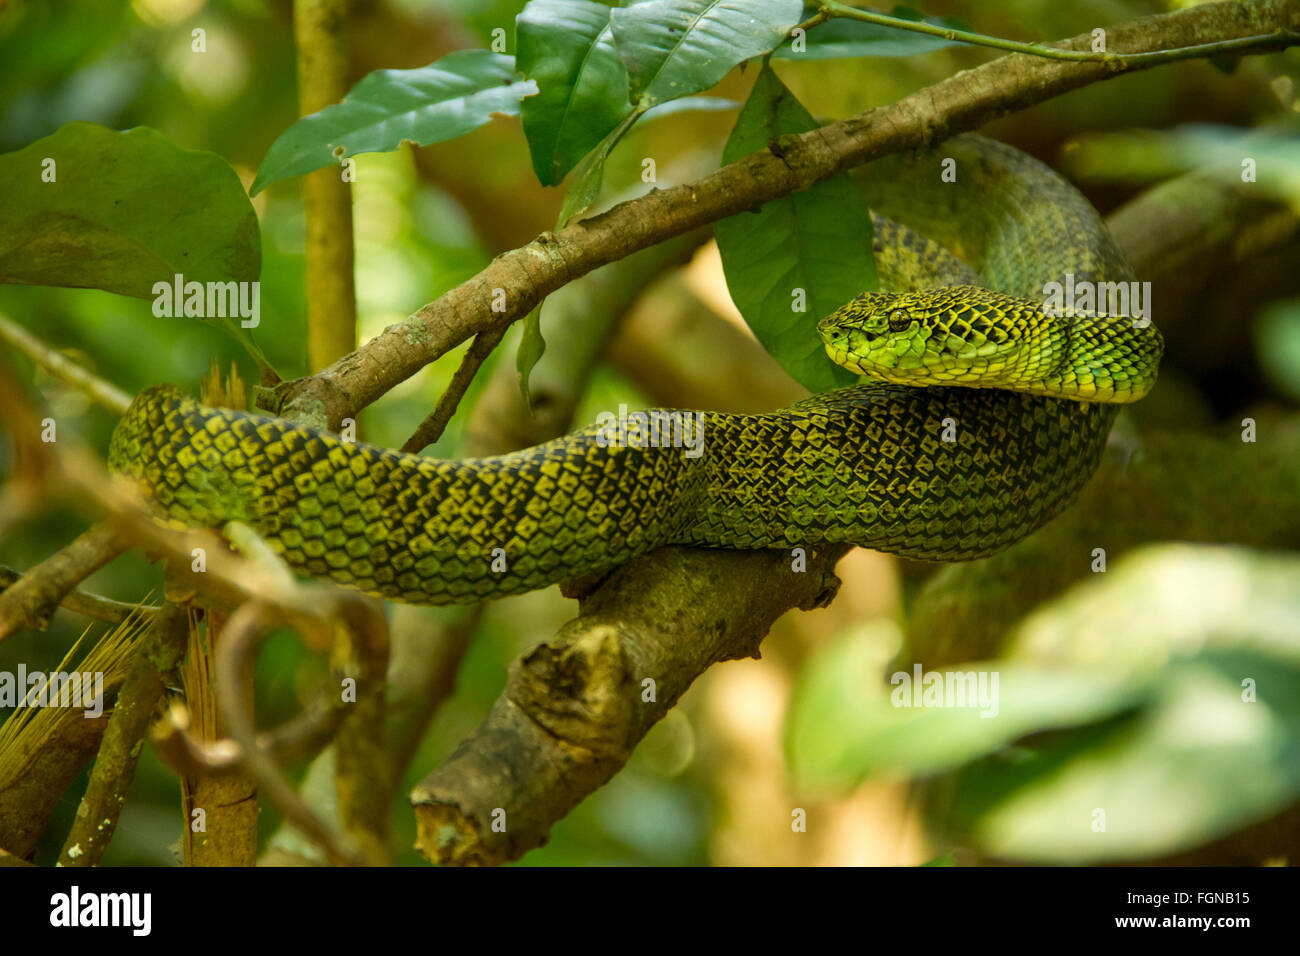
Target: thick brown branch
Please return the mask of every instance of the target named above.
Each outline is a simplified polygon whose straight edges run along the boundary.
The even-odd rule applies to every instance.
[[[777,617],[792,608],[810,609],[828,604],[839,584],[832,570],[843,549],[808,555],[806,570],[798,570],[788,551],[714,552],[672,547],[624,565],[581,601],[581,615],[563,628],[554,640],[534,648],[512,664],[507,686],[481,727],[442,765],[417,785],[411,795],[419,826],[418,846],[433,861],[446,864],[493,864],[513,859],[544,842],[552,824],[620,769],[649,728],[665,714],[700,673],[718,661],[758,656],[760,643]]]

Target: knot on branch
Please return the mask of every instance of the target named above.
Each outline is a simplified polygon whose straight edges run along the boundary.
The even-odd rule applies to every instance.
[[[603,625],[588,629],[577,628],[577,639],[566,641],[562,630],[558,642],[541,644],[512,664],[511,695],[517,705],[561,744],[587,751],[595,758],[617,758],[630,748],[628,729],[642,725],[634,716],[636,686],[628,669],[619,634],[613,627]]]

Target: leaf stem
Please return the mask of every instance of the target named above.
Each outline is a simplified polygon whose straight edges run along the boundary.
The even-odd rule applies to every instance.
[[[1205,56],[1258,46],[1261,42],[1274,37],[1283,37],[1289,40],[1300,40],[1300,35],[1286,30],[1157,51],[1124,53],[1065,50],[1038,43],[1009,40],[919,21],[910,20],[848,6],[835,0],[821,0],[820,9],[824,19],[838,17],[925,34],[953,41],[1052,59],[1080,62],[1103,62],[1118,68],[1125,68],[1136,64],[1151,65]],[[814,17],[800,26],[813,23]]]

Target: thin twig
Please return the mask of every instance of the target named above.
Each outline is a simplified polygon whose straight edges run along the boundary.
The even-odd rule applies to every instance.
[[[225,739],[206,741],[195,735],[189,709],[180,699],[172,701],[166,715],[151,728],[150,735],[151,742],[162,760],[180,775],[190,777],[214,776],[237,773],[243,766],[243,752],[233,740]]]
[[[1207,57],[1253,47],[1273,39],[1295,42],[1300,41],[1300,35],[1281,29],[1275,32],[1150,52],[1117,53],[1109,51],[1083,51],[1060,49],[1039,43],[1010,40],[859,9],[831,0],[822,0],[821,9],[827,16],[854,20],[942,38],[951,41],[992,48],[1050,59],[1077,62],[1101,62],[1123,69],[1139,65],[1150,66],[1187,59]]]
[[[79,582],[124,551],[128,543],[112,523],[105,522],[93,526],[64,548],[34,566],[0,593],[0,641],[18,630],[25,629],[43,630],[60,604]]]
[[[4,316],[0,314],[0,338],[27,356],[38,365],[62,381],[83,392],[98,404],[119,416],[125,413],[131,401],[131,396],[91,372],[62,354]]]
[[[60,865],[85,867],[98,865],[116,828],[126,794],[132,782],[141,750],[140,745],[164,690],[164,675],[172,671],[183,656],[188,635],[188,611],[179,605],[167,603],[155,617],[148,633],[138,647],[110,718],[84,795],[59,857]]]
[[[292,825],[323,849],[332,862],[342,865],[362,865],[369,862],[348,835],[337,833],[324,823],[300,798],[274,761],[257,746],[255,730],[250,714],[252,704],[244,698],[243,675],[251,665],[253,651],[274,625],[286,622],[282,609],[260,602],[251,602],[239,608],[228,621],[216,656],[216,693],[219,707],[231,737],[241,746],[245,765],[256,777],[262,790],[279,808]]]
[[[805,32],[833,18],[835,14],[823,7],[817,10],[813,15],[798,24],[789,31],[792,37],[796,32],[801,30]]]
[[[450,383],[433,410],[401,448],[403,453],[417,453],[438,440],[441,436],[480,367],[502,338],[508,325],[502,325],[485,329],[477,334],[463,358]]]
[[[242,769],[246,762],[244,751],[236,741],[226,738],[210,741],[201,739],[193,733],[189,710],[181,701],[174,701],[165,718],[152,728],[151,739],[163,760],[179,773],[191,776],[233,774]],[[256,737],[258,748],[270,759],[283,763],[311,759],[334,738],[347,713],[337,689],[343,675],[334,674],[320,693],[299,713],[275,729],[258,733]]]
[[[119,624],[132,615],[138,615],[147,618],[158,610],[157,605],[135,604],[120,601],[80,589],[74,589],[63,597],[61,604],[63,608],[104,623]],[[4,565],[0,565],[0,592],[5,591],[22,577],[23,573]]]

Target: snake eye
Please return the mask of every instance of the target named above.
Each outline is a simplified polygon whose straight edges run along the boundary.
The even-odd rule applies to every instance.
[[[889,329],[894,332],[901,332],[906,330],[910,324],[911,320],[909,315],[904,309],[894,309],[888,316]]]

